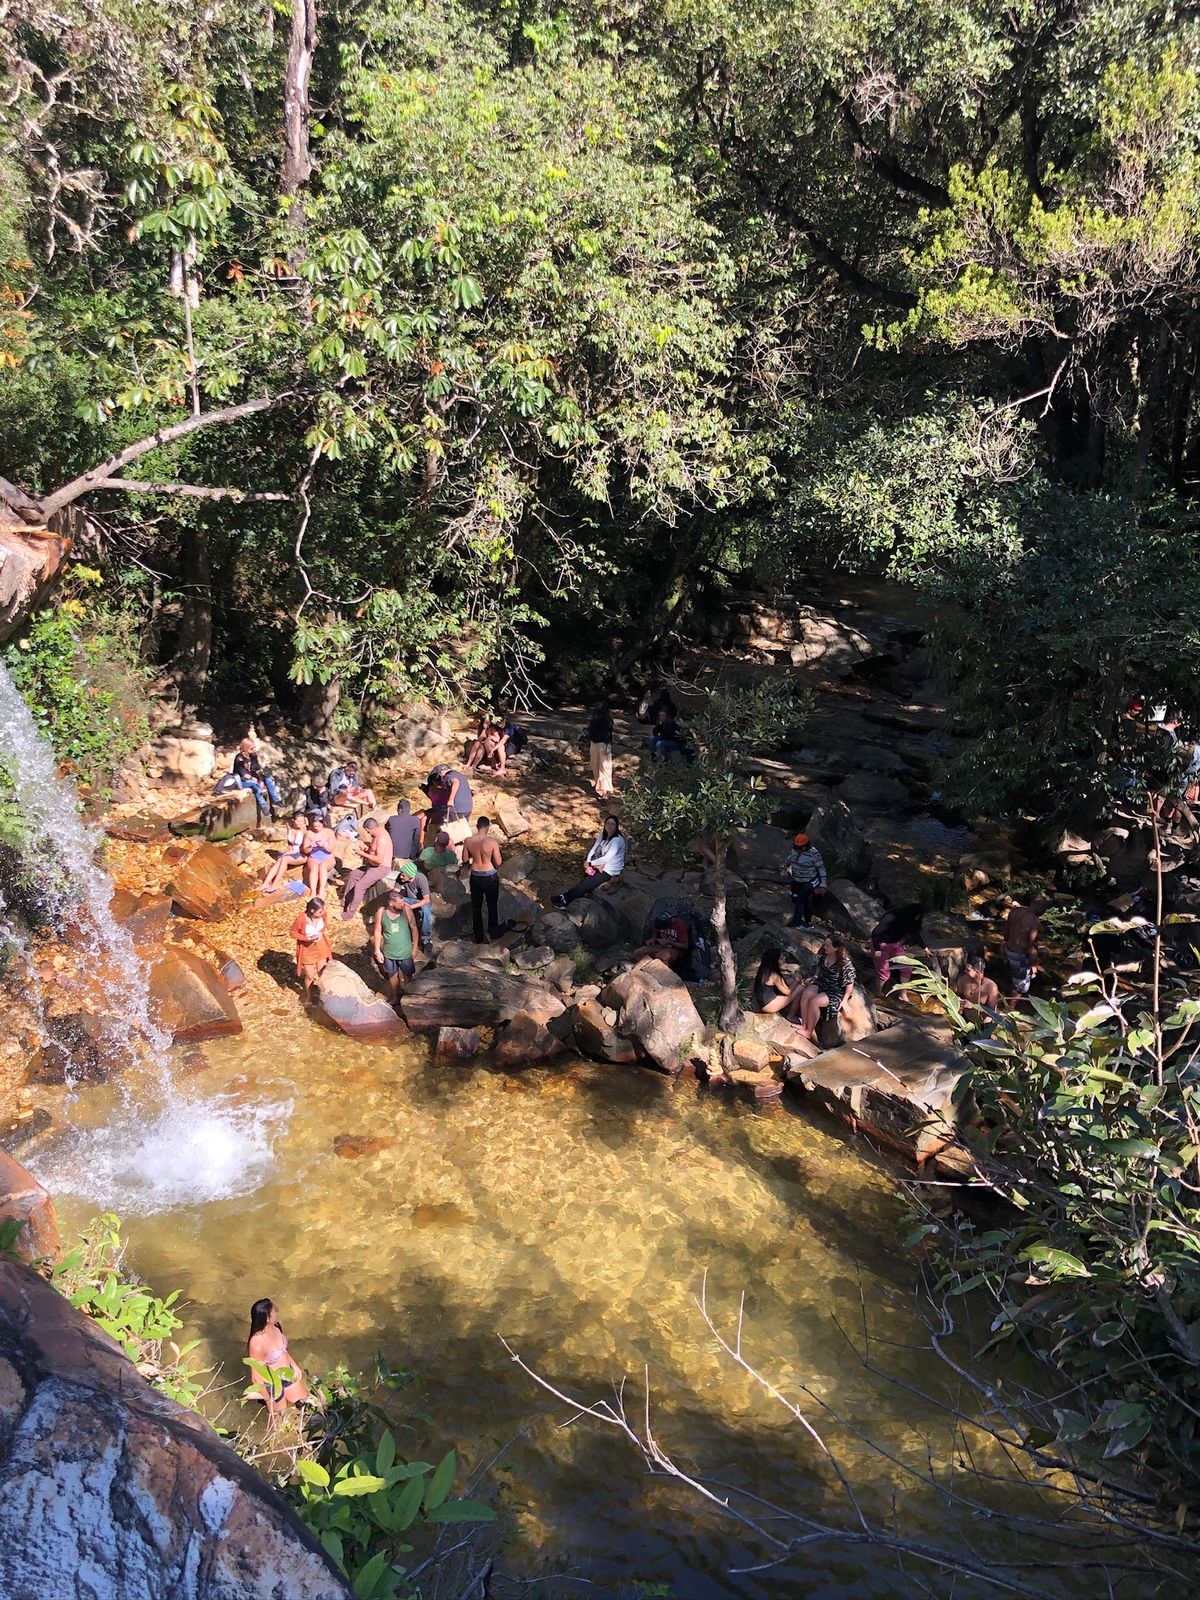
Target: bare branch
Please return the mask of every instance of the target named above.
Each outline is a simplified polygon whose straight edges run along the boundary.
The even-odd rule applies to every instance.
[[[155,482],[115,477],[106,477],[96,481],[91,487],[95,489],[109,489],[127,492],[183,496],[211,500],[232,499],[236,501],[270,502],[289,501],[293,498],[290,493],[246,491],[236,487],[211,487],[175,482]]]

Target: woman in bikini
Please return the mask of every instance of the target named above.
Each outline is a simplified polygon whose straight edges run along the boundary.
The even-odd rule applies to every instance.
[[[326,892],[328,879],[334,859],[335,835],[326,822],[310,817],[301,849],[305,858],[304,881],[312,896],[323,898]]]
[[[285,849],[279,854],[258,891],[259,895],[270,895],[279,891],[290,868],[297,866],[303,868],[305,861],[303,846],[307,831],[303,812],[295,814],[286,832]]]
[[[309,1398],[309,1392],[300,1369],[288,1351],[288,1341],[281,1328],[277,1309],[270,1299],[264,1298],[254,1302],[250,1312],[250,1329],[247,1344],[247,1360],[252,1363],[253,1386],[261,1394],[271,1419],[289,1405],[299,1403]]]
[[[324,900],[313,897],[295,918],[290,931],[297,944],[297,973],[303,983],[305,1003],[310,1003],[312,988],[326,965],[334,956],[327,936]]]
[[[753,984],[754,1008],[760,1013],[768,1015],[782,1014],[790,1021],[794,1021],[805,985],[805,980],[785,977],[780,968],[781,951],[777,946],[764,950]]]

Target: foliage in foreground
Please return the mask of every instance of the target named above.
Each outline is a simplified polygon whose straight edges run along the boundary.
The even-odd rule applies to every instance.
[[[419,1600],[420,1592],[404,1563],[423,1531],[430,1549],[421,1567],[427,1571],[438,1564],[437,1531],[449,1525],[485,1525],[495,1521],[495,1511],[483,1501],[452,1498],[458,1456],[450,1449],[437,1464],[402,1459],[388,1414],[373,1400],[374,1393],[401,1388],[410,1376],[379,1363],[373,1385],[339,1368],[312,1382],[312,1411],[288,1414],[276,1433],[242,1425],[232,1440],[238,1451],[279,1488],[352,1585],[359,1600]],[[214,1389],[206,1370],[194,1367],[195,1339],[180,1343],[179,1290],[162,1299],[128,1272],[118,1217],[107,1213],[90,1222],[75,1246],[47,1271],[54,1288],[116,1340],[144,1378],[174,1402],[198,1412]],[[0,1226],[0,1249],[13,1249],[22,1223]]]
[[[919,985],[937,996],[962,1034],[970,1065],[959,1090],[964,1110],[973,1098],[979,1120],[962,1128],[981,1175],[1004,1206],[986,1219],[926,1215],[911,1240],[924,1239],[942,1273],[941,1289],[957,1296],[980,1290],[994,1302],[992,1337],[984,1349],[1022,1347],[1048,1363],[1060,1378],[1053,1407],[1042,1406],[1030,1442],[1070,1459],[1134,1466],[1171,1512],[1194,1501],[1200,1479],[1200,1004],[1179,980],[1161,979],[1161,998],[1146,990],[1119,993],[1092,972],[1073,985],[1060,1001],[1033,1000],[1003,1016],[989,1038],[969,1028],[956,998],[934,977]]]

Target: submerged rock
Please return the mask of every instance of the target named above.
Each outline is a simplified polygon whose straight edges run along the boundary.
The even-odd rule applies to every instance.
[[[361,1159],[378,1153],[394,1144],[394,1140],[389,1137],[343,1133],[336,1136],[333,1141],[333,1149],[335,1154],[345,1159]]]
[[[228,986],[217,969],[194,952],[175,945],[165,948],[150,970],[149,993],[151,1012],[158,1024],[171,1035],[173,1042],[198,1041],[242,1032],[242,1022]]]
[[[453,1064],[472,1059],[482,1050],[482,1040],[478,1028],[444,1027],[438,1031],[434,1053],[435,1061],[445,1064]]]
[[[544,1023],[531,1016],[522,1014],[515,1017],[498,1036],[493,1047],[493,1059],[498,1067],[513,1068],[543,1063],[564,1054],[567,1047]]]
[[[581,1053],[592,1059],[620,1064],[632,1064],[638,1060],[638,1049],[632,1040],[620,1037],[612,1023],[606,1020],[604,1009],[596,998],[591,998],[575,1006],[571,1012],[572,1032],[576,1046]]]
[[[319,1004],[324,1015],[337,1029],[356,1039],[367,1041],[395,1040],[407,1034],[407,1027],[388,1001],[369,987],[360,976],[343,963],[335,960],[328,963],[318,979]]]
[[[351,1589],[279,1494],[202,1420],[152,1389],[110,1337],[34,1272],[9,1260],[0,1260],[0,1595],[85,1600],[101,1595],[170,1597],[174,1600],[352,1600]]]

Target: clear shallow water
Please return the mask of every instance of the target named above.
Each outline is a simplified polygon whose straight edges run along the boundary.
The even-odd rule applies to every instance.
[[[946,1423],[917,1399],[866,1374],[836,1323],[856,1336],[867,1316],[878,1362],[918,1386],[942,1387],[944,1370],[922,1345],[910,1298],[914,1269],[894,1248],[897,1212],[892,1175],[830,1133],[795,1115],[736,1110],[649,1074],[589,1065],[517,1076],[429,1065],[424,1049],[357,1046],[290,1012],[252,1020],[246,1035],[205,1046],[208,1068],[186,1080],[210,1109],[183,1108],[196,1139],[149,1107],[132,1123],[111,1088],[78,1095],[71,1109],[85,1142],[41,1150],[29,1163],[54,1190],[66,1233],[103,1207],[123,1212],[133,1267],[161,1291],[183,1287],[190,1335],[240,1384],[247,1307],[262,1294],[277,1299],[297,1358],[311,1372],[339,1363],[368,1371],[378,1351],[423,1375],[415,1406],[431,1415],[414,1447],[458,1446],[468,1465],[481,1463],[528,1425],[497,1471],[502,1503],[522,1542],[508,1564],[569,1566],[610,1595],[634,1579],[668,1581],[680,1600],[777,1595],[881,1597],[918,1592],[885,1552],[821,1547],[792,1566],[759,1576],[728,1573],[762,1552],[680,1490],[647,1478],[637,1457],[590,1422],[564,1428],[565,1416],[507,1359],[499,1334],[560,1389],[595,1400],[648,1365],[659,1437],[684,1466],[843,1518],[840,1491],[794,1424],[718,1351],[694,1303],[707,1268],[710,1303],[730,1326],[744,1290],[749,1355],[786,1392],[804,1382],[892,1453],[945,1463],[952,1445]],[[823,1421],[873,1514],[887,1520],[895,1497],[908,1536],[962,1539],[1011,1560],[1011,1537],[915,1489],[898,1469]],[[392,1142],[359,1160],[334,1153],[340,1135],[368,1135]],[[1046,1594],[1082,1592],[1054,1579]],[[959,1580],[955,1595],[981,1593]]]

